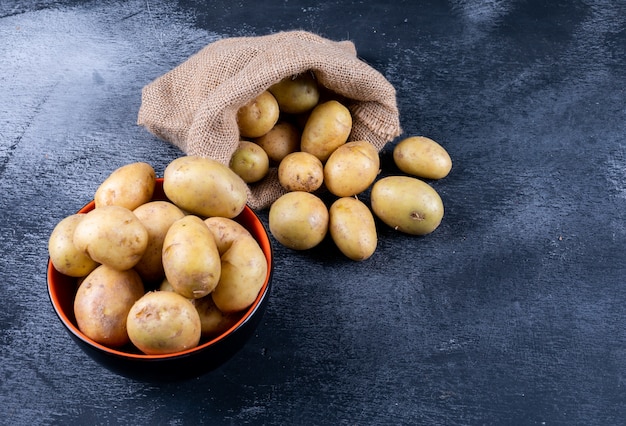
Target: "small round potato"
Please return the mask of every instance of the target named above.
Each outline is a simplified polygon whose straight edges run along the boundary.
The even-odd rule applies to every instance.
[[[307,152],[313,154],[323,162],[325,162],[333,151],[346,142],[352,130],[352,117],[349,110],[344,105],[339,102],[334,100],[330,100],[316,106],[312,111],[304,127],[301,138],[301,151]]]
[[[241,137],[247,138],[256,138],[262,136],[271,130],[278,120],[280,113],[279,106],[273,95],[269,91],[265,91],[239,109],[237,113],[237,121]]]
[[[419,136],[414,136],[402,140],[393,148],[393,158],[396,165],[401,171],[414,176],[429,179],[440,179],[446,177],[449,173],[452,167],[452,161],[447,151],[439,144],[430,138]]]
[[[144,254],[148,244],[148,232],[143,224],[131,211],[124,207],[113,205],[96,208],[88,212],[76,226],[73,236],[73,242],[76,247],[84,252],[95,261],[119,270],[126,270],[134,267],[140,260]]]
[[[371,206],[374,214],[389,226],[402,232],[415,235],[425,235],[434,231],[440,225],[444,212],[444,206],[438,193],[428,184],[416,178],[404,176],[389,176],[378,181],[373,185],[371,193]]]
[[[221,276],[218,284],[211,294],[216,306],[223,312],[232,313],[240,311],[248,307],[253,303],[265,281],[268,269],[267,260],[257,241],[251,236],[241,236],[233,241],[230,247],[221,257]]]
[[[75,214],[62,219],[54,228],[49,238],[48,248],[50,259],[56,270],[66,275],[73,277],[83,277],[87,275],[99,265],[82,250],[79,250],[73,242],[73,236],[76,226],[83,218],[85,214]]]
[[[213,236],[219,252],[220,256],[224,254],[230,247],[235,240],[244,237],[251,237],[250,232],[240,224],[232,219],[220,217],[211,217],[204,221],[211,232]]]
[[[318,102],[320,94],[318,88],[317,82],[311,72],[306,72],[300,74],[288,77],[273,85],[269,89],[276,99],[281,111],[290,114],[299,114],[310,110],[316,106]]]
[[[300,130],[293,124],[287,121],[278,122],[268,133],[254,140],[254,142],[261,146],[266,153],[270,161],[274,164],[278,164],[286,156],[291,153],[299,150],[301,134]]]
[[[128,313],[133,305],[144,293],[144,287],[138,274],[133,270],[120,271],[101,264],[82,281],[75,296],[74,305],[74,312],[78,327],[87,336],[97,342],[110,347],[124,346],[129,340],[126,327],[126,320]]]
[[[189,298],[202,298],[214,290],[219,280],[221,270],[219,253],[212,234],[201,218],[193,215],[188,215],[173,223],[167,231],[163,244],[162,258],[165,276],[177,293]]]
[[[157,282],[163,279],[164,275],[164,271],[162,261],[162,252],[164,239],[167,232],[171,225],[177,220],[185,216],[184,212],[172,203],[167,201],[151,201],[136,208],[133,212],[145,227],[148,232],[148,243],[143,256],[134,268],[139,274],[145,282]]]
[[[276,240],[283,245],[294,250],[305,250],[316,246],[323,240],[328,231],[329,217],[328,209],[319,197],[307,192],[296,191],[286,193],[279,198],[270,206],[269,217],[269,225],[270,231]]]
[[[350,259],[357,261],[362,261],[372,256],[377,246],[377,235],[374,218],[369,208],[362,202],[356,198],[352,197],[343,197],[335,201],[330,207],[329,212],[330,221],[329,230],[331,236],[334,242],[341,252]]]
[[[345,144],[337,148],[330,156],[324,166],[324,181],[327,188],[330,192],[339,197],[353,196],[362,192],[368,188],[374,181],[380,170],[380,161],[377,149],[370,143],[366,141],[353,141]]]
[[[305,152],[299,151],[287,155],[280,163],[278,169],[278,177],[280,185],[288,191],[299,191],[312,192],[320,188],[324,181],[324,167],[321,161],[312,154]]]
[[[269,157],[262,147],[253,142],[245,141],[240,141],[239,145],[232,155],[229,166],[231,169],[247,183],[252,183],[257,182],[264,178],[267,174],[269,169]]]
[[[151,165],[143,162],[137,162],[122,166],[114,171],[100,184],[95,193],[94,199],[96,208],[108,205],[117,205],[132,210],[144,203],[149,202],[152,198],[155,187],[155,171]]]
[[[201,339],[201,324],[199,314],[191,301],[175,292],[165,291],[153,291],[145,294],[133,305],[127,317],[127,329],[130,340],[139,350],[146,354],[167,354],[182,351],[196,347]]]
[[[247,202],[247,185],[239,176],[228,167],[210,158],[195,156],[184,156],[175,159],[169,163],[164,172],[163,189],[168,198],[181,209],[196,215],[206,217],[213,216],[234,217],[240,214]]]

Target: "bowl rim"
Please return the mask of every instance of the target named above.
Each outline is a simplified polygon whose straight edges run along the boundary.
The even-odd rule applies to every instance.
[[[66,329],[76,337],[91,347],[113,356],[127,359],[144,360],[173,360],[185,357],[213,346],[226,339],[249,321],[260,307],[261,303],[268,293],[270,286],[270,282],[273,271],[273,252],[270,238],[266,228],[258,216],[249,206],[245,205],[242,211],[234,220],[243,216],[250,220],[253,229],[248,229],[259,244],[266,258],[268,268],[264,282],[254,302],[246,309],[237,322],[220,334],[192,348],[167,354],[144,354],[140,352],[126,352],[117,348],[112,348],[99,343],[91,339],[82,332],[61,307],[55,287],[54,280],[54,274],[64,275],[55,269],[49,256],[46,273],[48,294],[54,310]],[[95,208],[95,201],[92,200],[79,209],[77,213],[87,213]],[[155,178],[157,187],[162,184],[164,178]],[[169,200],[164,196],[157,199],[153,197],[152,201]]]

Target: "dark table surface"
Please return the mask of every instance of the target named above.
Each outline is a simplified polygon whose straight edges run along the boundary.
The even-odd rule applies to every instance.
[[[0,275],[0,423],[15,425],[48,424],[450,424],[623,425],[626,407],[626,2],[610,0],[563,1],[475,0],[374,2],[232,1],[2,1],[0,11],[0,211],[2,216]],[[53,312],[46,289],[47,239],[55,224],[90,200],[98,184],[115,168],[133,161],[149,161],[159,173],[182,152],[136,125],[142,87],[211,42],[223,37],[263,35],[289,29],[306,29],[335,40],[353,40],[361,58],[385,75],[396,88],[404,136],[423,134],[445,145],[455,164],[450,176],[433,183],[447,209],[440,229],[426,237],[410,237],[381,227],[378,250],[368,262],[351,262],[327,247],[300,253],[275,245],[274,289],[266,314],[251,341],[229,363],[195,380],[164,384],[146,383],[121,377],[101,367],[75,346]],[[392,142],[382,153],[387,165]],[[258,213],[267,224],[267,210]]]

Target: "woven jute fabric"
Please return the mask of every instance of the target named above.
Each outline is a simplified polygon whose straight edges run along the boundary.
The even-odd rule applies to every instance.
[[[238,109],[283,78],[309,71],[313,72],[319,84],[344,97],[353,118],[353,127],[349,140],[367,140],[379,149],[401,134],[395,89],[382,74],[358,58],[354,44],[349,41],[333,41],[305,31],[287,31],[263,36],[226,38],[211,43],[176,67],[145,86],[142,91],[142,101],[137,122],[158,137],[177,145],[185,154],[209,157],[227,165],[240,140],[236,116]],[[278,182],[277,173],[274,168],[262,182],[249,185],[248,204],[253,209],[264,209],[285,192]]]

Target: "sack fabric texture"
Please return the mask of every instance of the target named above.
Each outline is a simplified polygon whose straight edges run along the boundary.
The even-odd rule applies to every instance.
[[[354,44],[350,41],[332,41],[307,31],[285,31],[265,36],[224,38],[211,43],[176,67],[144,87],[137,123],[156,136],[177,146],[186,154],[209,157],[227,165],[240,140],[236,116],[238,109],[284,78],[311,71],[320,85],[342,96],[353,117],[353,126],[349,140],[367,140],[380,151],[385,144],[401,134],[395,89],[382,74],[358,58]],[[260,183],[249,184],[248,205],[254,209],[264,209],[285,192],[278,182],[276,167]]]

